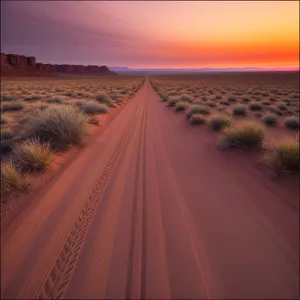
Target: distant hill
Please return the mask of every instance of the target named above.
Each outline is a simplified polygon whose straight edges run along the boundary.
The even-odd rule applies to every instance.
[[[1,53],[1,76],[11,76],[42,75],[69,74],[67,75],[89,75],[93,76],[104,75],[117,75],[117,73],[104,66],[90,65],[86,66],[82,65],[75,65],[65,64],[61,65],[55,64],[49,64],[37,63],[35,57],[29,57],[22,55],[11,54],[7,54]]]

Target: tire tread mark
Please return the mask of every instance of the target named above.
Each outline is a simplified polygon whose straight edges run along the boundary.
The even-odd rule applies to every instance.
[[[38,299],[61,299],[66,292],[69,283],[74,270],[88,230],[96,213],[98,205],[111,176],[115,165],[122,152],[126,146],[129,137],[134,125],[138,118],[138,114],[136,113],[131,121],[123,132],[117,145],[102,173],[98,178],[94,187],[90,195],[84,203],[83,207],[71,229],[71,231],[67,238],[62,250],[59,254],[46,279],[38,293]],[[52,276],[57,277],[57,281],[53,282]]]
[[[147,109],[145,115],[144,135],[143,156],[143,184],[142,205],[142,251],[141,272],[141,288],[140,299],[145,299],[146,297],[146,281],[147,283],[146,276],[146,253],[147,255],[146,248],[146,240],[147,242],[146,234],[147,230],[146,225],[146,202],[146,173],[147,175],[146,168],[146,141],[147,119]]]
[[[145,181],[146,177],[145,162],[145,158],[146,126],[146,110],[147,112],[146,103],[145,105],[143,116],[143,127],[140,134],[140,138],[138,148],[138,152],[136,168],[135,177],[135,187],[133,199],[132,214],[131,227],[130,240],[129,259],[128,257],[129,264],[127,272],[125,299],[131,299],[132,288],[133,274],[133,266],[135,243],[136,222],[137,216],[138,191],[139,175],[140,163],[142,152],[144,146],[144,155],[143,174],[142,172],[143,180],[143,199],[145,196]],[[143,274],[145,270],[145,266],[142,261],[142,281],[146,280],[145,279],[145,274]],[[142,215],[143,213],[142,219],[143,227],[144,223],[144,198],[143,200],[143,210]],[[142,287],[141,294],[144,294],[144,283],[142,283]],[[141,234],[143,234],[142,239],[144,239],[144,229]],[[142,244],[142,251],[145,251],[145,246],[144,248]],[[143,245],[145,243],[142,241]]]

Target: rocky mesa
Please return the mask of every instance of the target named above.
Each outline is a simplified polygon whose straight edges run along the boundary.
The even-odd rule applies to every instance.
[[[49,64],[37,63],[35,57],[30,57],[19,55],[11,54],[7,54],[1,53],[1,76],[5,76],[36,75],[54,75],[59,74],[82,75],[90,75],[94,76],[103,75],[117,75],[117,73],[112,71],[106,66],[102,66],[90,65],[86,66],[80,65],[71,65],[65,64],[61,65],[55,64]]]

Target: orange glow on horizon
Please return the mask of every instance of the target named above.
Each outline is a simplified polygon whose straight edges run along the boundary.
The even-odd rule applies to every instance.
[[[113,8],[115,13],[121,18],[126,15],[127,20],[135,21],[144,32],[148,40],[157,40],[156,46],[152,48],[142,47],[145,52],[149,49],[149,55],[155,56],[155,62],[136,63],[133,67],[152,68],[158,67],[163,68],[180,68],[230,67],[295,68],[299,67],[299,1],[293,1],[192,1],[176,2],[160,1],[154,2],[142,1],[140,2],[118,2],[118,5],[106,2],[106,9]]]

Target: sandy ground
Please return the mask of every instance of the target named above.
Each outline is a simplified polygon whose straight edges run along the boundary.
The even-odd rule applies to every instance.
[[[255,166],[258,154],[239,151],[219,151],[215,144],[217,135],[204,128],[191,128],[183,115],[179,116],[160,103],[147,80],[145,85],[98,138],[80,153],[49,188],[35,195],[34,205],[30,205],[2,232],[1,287],[1,297],[7,299],[126,299],[299,299],[299,241],[298,216],[299,188],[295,178],[285,178],[275,181],[270,180],[264,171]]]

